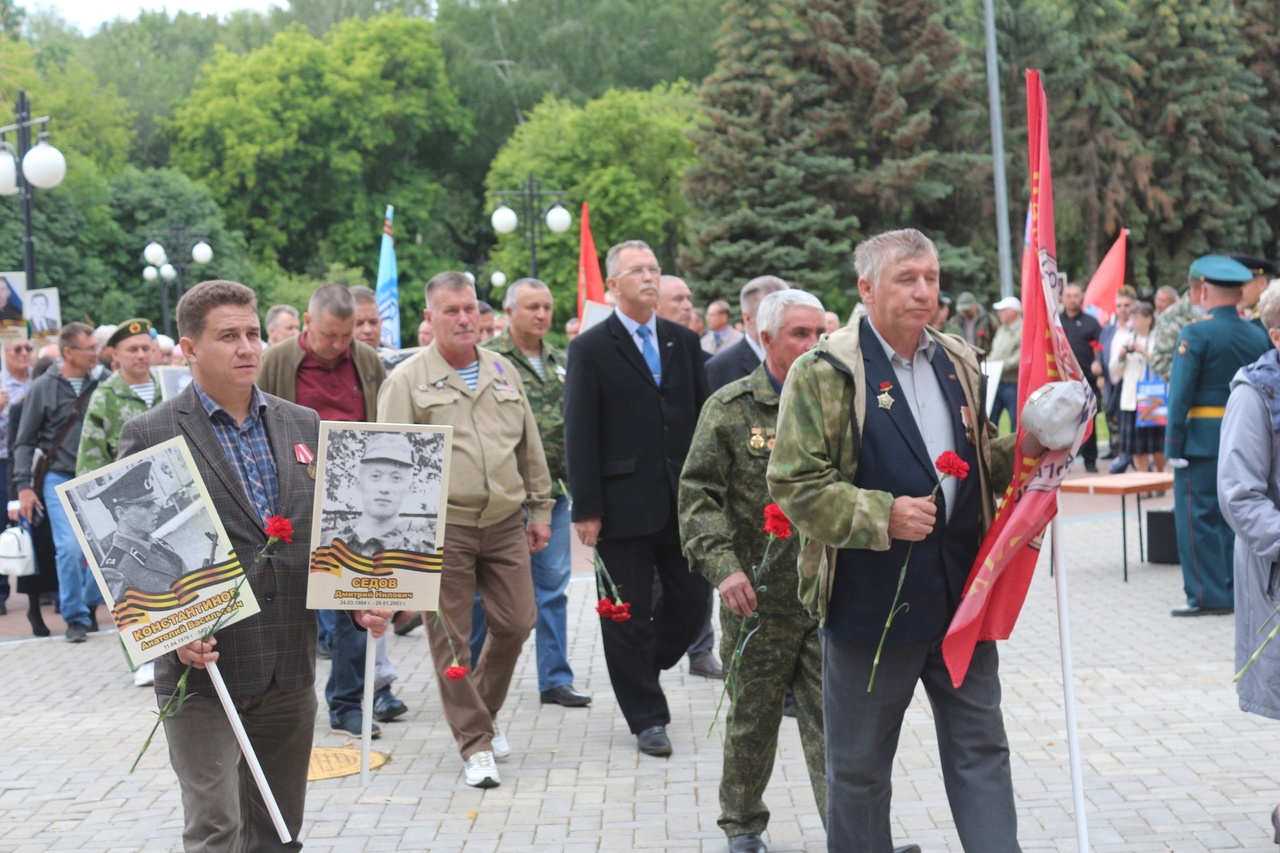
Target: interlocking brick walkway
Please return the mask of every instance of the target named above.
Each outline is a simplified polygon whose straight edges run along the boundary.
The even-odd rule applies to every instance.
[[[461,783],[461,763],[441,714],[422,630],[393,640],[392,655],[402,676],[395,689],[412,711],[387,726],[375,747],[392,755],[363,790],[356,776],[311,784],[304,841],[311,851],[524,851],[687,850],[723,851],[726,843],[716,825],[721,755],[719,732],[706,738],[719,684],[687,675],[684,664],[663,678],[673,713],[674,756],[668,760],[639,756],[609,691],[589,580],[581,576],[571,586],[571,657],[579,687],[595,694],[590,710],[539,705],[531,644],[527,646],[501,718],[516,754],[501,765],[502,787],[482,792]],[[1068,517],[1065,528],[1087,814],[1093,850],[1122,852],[1275,851],[1267,815],[1280,798],[1280,723],[1239,712],[1231,682],[1233,618],[1172,619],[1167,611],[1182,599],[1179,568],[1139,563],[1132,525],[1130,583],[1120,579],[1118,512]],[[151,722],[152,692],[133,687],[117,645],[104,633],[77,647],[59,638],[0,642],[0,851],[163,851],[180,849],[181,807],[161,738],[132,776],[127,769]],[[1052,579],[1044,558],[1017,631],[1001,649],[1006,718],[1012,747],[1022,846],[1027,851],[1076,851]],[[960,849],[944,796],[927,702],[921,693],[908,716],[894,776],[895,838],[920,843],[926,853]],[[787,719],[767,803],[774,812],[767,838],[773,851],[824,851],[824,836],[807,783],[794,722]],[[322,701],[316,744],[338,746],[343,740],[328,734]]]

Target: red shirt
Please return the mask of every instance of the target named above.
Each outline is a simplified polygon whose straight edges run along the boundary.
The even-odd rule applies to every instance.
[[[332,367],[327,366],[311,353],[307,345],[305,328],[299,336],[299,343],[303,350],[304,356],[298,368],[296,380],[296,401],[299,405],[314,409],[322,420],[360,422],[365,421],[365,400],[358,373],[348,351],[344,351]]]

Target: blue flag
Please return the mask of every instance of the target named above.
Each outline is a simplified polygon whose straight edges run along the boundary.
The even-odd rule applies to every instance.
[[[381,340],[384,347],[395,349],[401,349],[400,317],[398,291],[398,274],[393,242],[393,223],[394,207],[388,204],[386,210],[376,283],[376,298],[382,322]]]

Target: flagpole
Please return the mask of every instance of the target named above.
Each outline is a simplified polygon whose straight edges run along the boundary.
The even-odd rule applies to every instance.
[[[1013,280],[1007,182],[1006,177],[1002,111],[1001,104],[993,0],[984,0],[984,22],[991,134],[992,138],[994,191],[995,197],[1000,285],[1001,298],[1013,296]]]
[[[1089,853],[1089,846],[1076,713],[1071,639],[1068,606],[1066,570],[1061,547],[1062,535],[1061,505],[1052,520],[1051,542],[1057,603],[1065,716],[1078,846],[1079,853]],[[1060,495],[1054,498],[1060,503]]]

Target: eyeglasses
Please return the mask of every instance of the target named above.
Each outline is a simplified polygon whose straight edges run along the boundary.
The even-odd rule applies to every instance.
[[[660,276],[662,272],[661,268],[656,266],[644,266],[631,268],[622,272],[618,276],[619,278],[628,277],[640,274],[648,273],[654,276]]]
[[[16,353],[22,353],[24,352],[29,353],[33,351],[33,347],[29,345],[24,344],[22,345],[14,346],[12,350]]]

